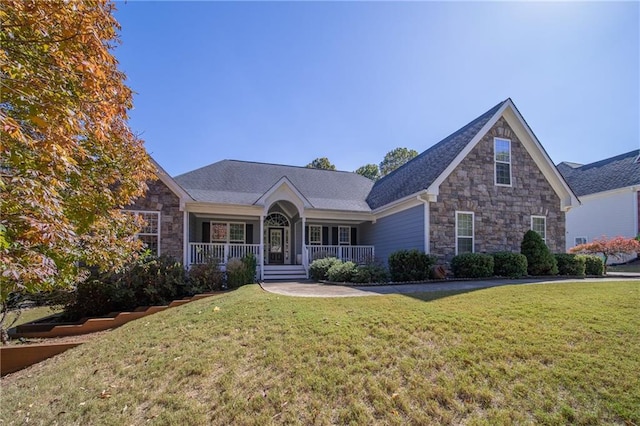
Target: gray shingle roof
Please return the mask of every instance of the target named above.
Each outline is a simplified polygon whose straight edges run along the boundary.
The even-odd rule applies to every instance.
[[[500,108],[508,100],[505,100],[489,110],[454,133],[450,135],[390,174],[377,181],[367,199],[368,204],[375,209],[402,198],[428,188],[456,157]]]
[[[575,163],[565,162],[558,164],[558,169],[574,192],[579,196],[597,193],[636,185],[640,185],[640,165],[637,161],[640,154],[640,150],[635,150],[627,153],[585,165],[580,165]]]
[[[314,208],[363,212],[369,212],[370,208],[365,200],[373,185],[373,181],[352,172],[331,171],[301,167],[231,160],[224,160],[175,177],[175,181],[197,201],[246,205],[252,205],[282,178],[286,177],[311,204]]]

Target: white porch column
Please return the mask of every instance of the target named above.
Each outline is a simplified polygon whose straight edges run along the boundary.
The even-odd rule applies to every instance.
[[[260,235],[259,233],[260,239],[259,258],[260,272],[260,280],[263,281],[264,279],[264,215],[260,215]]]
[[[189,251],[190,247],[189,242],[190,237],[189,218],[189,214],[185,207],[183,211],[183,267],[190,267],[190,255]]]
[[[308,263],[308,259],[306,257],[306,247],[305,243],[306,231],[305,232],[306,224],[306,220],[305,216],[302,216],[302,231],[301,248],[302,246],[301,252],[302,264],[306,267]]]
[[[430,213],[429,202],[423,200],[424,208],[424,252],[429,255],[430,252]]]

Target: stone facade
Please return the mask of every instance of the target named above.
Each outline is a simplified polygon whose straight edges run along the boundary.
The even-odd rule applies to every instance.
[[[149,188],[145,196],[139,199],[127,209],[133,210],[156,211],[160,211],[160,254],[174,257],[178,261],[183,261],[183,240],[184,236],[183,225],[183,213],[180,209],[180,202],[179,197],[175,194],[160,180],[147,183]]]
[[[474,212],[475,236],[475,253],[504,251],[519,252],[524,233],[531,228],[531,216],[546,216],[546,242],[551,251],[560,253],[565,251],[565,214],[560,207],[560,199],[515,134],[504,119],[500,118],[491,129],[441,185],[437,202],[430,204],[430,252],[446,262],[450,262],[455,254],[456,236],[456,211],[465,211]],[[496,186],[494,182],[494,136],[511,140],[511,159],[512,187]]]

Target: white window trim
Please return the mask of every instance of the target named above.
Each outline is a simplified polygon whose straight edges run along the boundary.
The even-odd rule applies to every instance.
[[[512,187],[513,180],[512,173],[512,142],[510,139],[494,137],[494,184],[497,186],[508,187]],[[496,157],[497,157],[496,143],[498,141],[503,141],[508,142],[509,146],[509,162],[502,161],[498,161]],[[502,184],[497,182],[497,163],[505,164],[509,164],[509,184]]]
[[[242,222],[231,222],[213,221],[209,221],[210,225],[209,238],[209,242],[219,244],[245,244],[246,238],[247,237],[246,230],[246,223]],[[226,233],[225,240],[219,240],[213,241],[211,237],[213,236],[211,234],[214,224],[219,225],[226,225]],[[230,230],[232,225],[242,225],[243,229],[243,240],[231,240],[231,234]]]
[[[349,226],[338,226],[338,239],[337,244],[340,245],[351,245],[351,227]],[[344,229],[348,229],[347,233],[348,241],[346,242],[341,241],[341,230]]]
[[[229,223],[228,224],[228,242],[234,244],[245,244],[247,238],[246,231],[246,223],[242,222],[231,222]],[[243,230],[243,238],[240,240],[231,240],[231,225],[241,225]]]
[[[157,251],[156,255],[159,256],[161,255],[160,241],[161,225],[161,211],[135,210],[123,210],[123,211],[134,214],[138,215],[147,214],[153,214],[157,215],[157,229],[155,233],[138,232],[135,237],[144,236],[155,236],[157,239]]]
[[[322,226],[320,225],[310,225],[308,226],[309,238],[308,236],[309,245],[322,245]],[[319,236],[319,240],[312,240],[312,234],[313,236],[312,228],[319,230],[318,234]]]
[[[533,215],[531,216],[530,229],[535,231],[533,225],[534,219],[538,218],[540,219],[544,219],[544,236],[541,236],[543,240],[545,243],[546,245],[546,230],[547,232],[546,225],[546,216],[537,215]]]
[[[580,245],[575,241],[579,239],[585,240],[584,241],[584,243],[585,243],[589,242],[588,241],[587,237],[581,236],[574,238],[574,246]],[[583,244],[583,243],[579,243],[582,244]]]
[[[472,233],[471,237],[472,245],[472,253],[475,253],[475,213],[470,211],[455,211],[455,254],[458,255],[458,238],[469,238],[469,236],[458,236],[458,218],[459,214],[470,214],[472,218]]]

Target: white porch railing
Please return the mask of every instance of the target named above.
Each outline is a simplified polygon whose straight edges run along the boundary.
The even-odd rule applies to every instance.
[[[351,261],[358,264],[364,264],[373,261],[375,253],[374,246],[356,245],[345,246],[335,245],[307,245],[306,247],[308,256],[306,265],[310,264],[315,260],[330,257],[335,257],[344,261]]]
[[[213,243],[189,243],[189,264],[200,264],[205,263],[210,259],[218,259],[221,264],[226,264],[230,258],[241,258],[251,253],[255,256],[259,264],[260,254],[260,244],[235,244]]]

